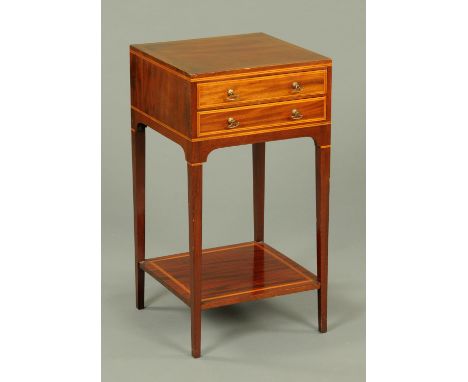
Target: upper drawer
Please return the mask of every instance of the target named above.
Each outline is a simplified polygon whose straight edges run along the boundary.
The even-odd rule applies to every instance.
[[[327,86],[326,79],[326,70],[317,70],[308,72],[299,72],[279,75],[233,80],[215,82],[203,83],[198,84],[197,104],[199,109],[219,107],[228,107],[241,104],[270,102],[274,100],[291,99],[300,98],[315,95],[322,95],[326,93]]]

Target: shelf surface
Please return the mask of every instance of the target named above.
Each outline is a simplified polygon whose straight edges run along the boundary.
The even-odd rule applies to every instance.
[[[202,259],[202,308],[206,309],[309,290],[320,289],[320,284],[315,275],[281,253],[264,243],[249,242],[203,250]],[[190,253],[179,254],[144,260],[140,264],[140,268],[151,275],[188,305],[190,305]]]

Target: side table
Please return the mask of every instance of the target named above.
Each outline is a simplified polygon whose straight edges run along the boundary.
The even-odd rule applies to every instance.
[[[145,272],[152,276],[191,308],[192,357],[198,358],[201,353],[201,310],[309,290],[317,290],[319,332],[327,332],[327,287],[331,111],[331,92],[332,62],[329,58],[262,33],[240,35],[157,43],[135,44],[130,47],[132,158],[133,166],[136,305],[139,310],[144,308]],[[264,142],[309,136],[315,141],[317,245],[317,275],[313,274],[264,242],[265,146]],[[145,258],[145,133],[147,126],[182,146],[187,163],[188,182],[189,252],[156,258]],[[208,249],[202,249],[202,177],[203,165],[211,151],[224,147],[252,144],[253,181],[254,241]]]

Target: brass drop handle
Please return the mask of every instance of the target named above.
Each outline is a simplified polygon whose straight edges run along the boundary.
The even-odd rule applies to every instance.
[[[227,122],[228,126],[226,126],[230,129],[238,127],[240,124],[240,122],[231,117],[230,116],[227,120]]]
[[[227,96],[226,100],[231,101],[237,100],[239,97],[240,96],[234,93],[236,92],[232,89],[228,89],[227,92]]]
[[[292,86],[292,92],[295,93],[302,91],[303,89],[299,82],[294,81],[291,86]]]
[[[296,120],[302,119],[303,117],[303,115],[299,112],[300,111],[296,109],[292,109],[291,114],[291,119]]]

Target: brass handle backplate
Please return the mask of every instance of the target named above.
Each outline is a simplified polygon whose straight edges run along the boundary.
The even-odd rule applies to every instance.
[[[295,82],[297,81],[293,82],[291,86],[292,86],[292,92],[295,93],[299,92],[303,90],[302,86],[297,82]]]
[[[292,109],[291,114],[291,119],[296,120],[302,119],[303,117],[303,115],[299,112],[300,111],[296,109]]]
[[[231,117],[229,117],[227,121],[228,126],[226,126],[230,129],[238,127],[240,124],[240,122]]]
[[[226,100],[231,101],[237,100],[239,97],[240,96],[234,93],[236,92],[232,89],[228,89],[227,92],[227,96]]]

